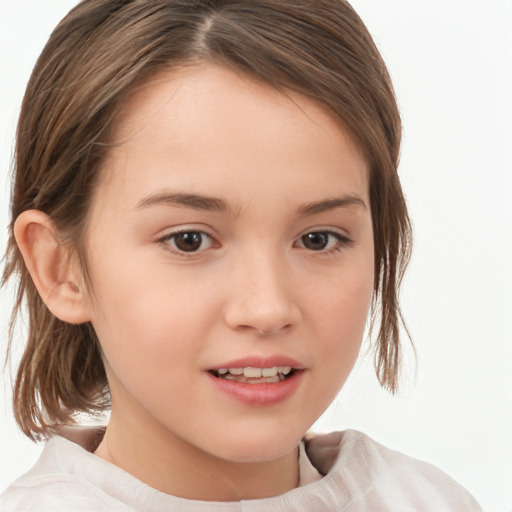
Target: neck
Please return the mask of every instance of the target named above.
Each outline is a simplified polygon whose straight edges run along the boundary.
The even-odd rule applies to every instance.
[[[95,454],[123,469],[148,485],[162,492],[186,499],[208,501],[236,501],[276,496],[297,487],[299,478],[298,459],[298,448],[276,460],[252,462],[237,462],[226,460],[205,452],[181,439],[159,426],[148,431],[146,423],[144,430],[137,428],[138,424],[133,417],[124,421],[116,415],[114,408],[105,435]]]

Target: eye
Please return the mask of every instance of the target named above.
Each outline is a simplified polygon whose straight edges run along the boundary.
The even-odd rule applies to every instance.
[[[300,237],[300,246],[311,251],[327,251],[348,245],[352,242],[349,239],[339,233],[332,231],[314,231],[305,234]]]
[[[176,233],[169,234],[160,241],[171,246],[171,248],[179,252],[190,253],[196,252],[208,249],[213,246],[213,240],[209,235],[203,232],[191,230],[189,231],[183,231]]]

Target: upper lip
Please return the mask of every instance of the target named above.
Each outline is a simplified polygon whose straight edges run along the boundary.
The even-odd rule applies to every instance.
[[[217,365],[209,369],[212,370],[217,370],[223,368],[246,368],[248,367],[257,368],[290,367],[297,370],[300,370],[305,368],[303,364],[292,358],[282,355],[274,355],[270,356],[252,356],[241,358]]]

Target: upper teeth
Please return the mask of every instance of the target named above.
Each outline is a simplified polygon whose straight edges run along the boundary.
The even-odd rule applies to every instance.
[[[284,375],[288,375],[291,371],[292,368],[287,366],[277,366],[279,367],[263,368],[256,368],[252,367],[240,368],[221,368],[217,370],[219,375],[224,375],[230,373],[231,375],[240,376],[242,375],[247,378],[273,377],[278,375],[279,372]]]

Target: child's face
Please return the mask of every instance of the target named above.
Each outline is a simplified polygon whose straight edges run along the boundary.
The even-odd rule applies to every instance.
[[[352,368],[359,350],[372,295],[374,260],[367,163],[342,126],[314,102],[297,94],[284,95],[271,88],[213,65],[166,73],[130,99],[114,138],[121,144],[111,151],[92,201],[87,236],[90,271],[94,292],[89,316],[102,344],[112,397],[112,418],[129,433],[168,444],[184,442],[206,454],[234,461],[272,460],[288,454],[337,394]],[[219,377],[214,369],[252,367],[295,367],[284,381],[285,368],[276,377],[279,382],[244,383]]]

